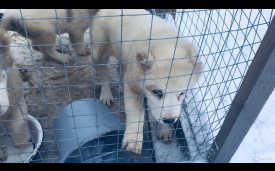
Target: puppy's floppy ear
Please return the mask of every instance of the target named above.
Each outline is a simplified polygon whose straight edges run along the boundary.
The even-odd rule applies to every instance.
[[[194,45],[195,44],[190,43],[187,49],[187,51],[188,57],[192,57],[190,58],[190,62],[194,65],[194,72],[192,73],[198,73],[202,72],[203,69],[202,68],[203,64],[202,63],[198,58],[197,60],[198,56],[198,51]],[[200,74],[199,75],[200,77]]]
[[[203,68],[202,70],[203,65],[201,61],[199,60],[197,51],[195,49],[195,52],[194,50],[192,54],[191,52],[192,56],[191,54],[192,59],[191,57],[191,62],[194,66],[194,73],[198,73],[202,72]]]
[[[147,54],[148,54],[146,50],[147,49],[142,49],[142,50],[136,53],[136,58],[138,63],[137,63],[141,70],[142,68],[142,72],[143,71],[147,70],[145,69],[150,70],[151,68],[151,62],[147,62],[147,69],[146,66],[147,56],[148,56],[148,60],[149,60],[149,56]]]
[[[199,73],[199,75],[201,75],[200,71],[201,73],[203,69],[202,68],[203,65],[201,61],[198,59],[195,65],[195,61],[194,63],[195,67],[194,65],[194,73]]]

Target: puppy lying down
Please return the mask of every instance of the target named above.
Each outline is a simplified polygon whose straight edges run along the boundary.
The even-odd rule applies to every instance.
[[[112,55],[116,57],[121,64],[121,79],[124,89],[124,97],[126,116],[126,129],[124,135],[122,147],[137,153],[141,153],[143,137],[144,108],[142,105],[143,98],[146,96],[148,100],[148,107],[151,108],[151,112],[155,119],[160,123],[157,137],[167,143],[173,138],[173,133],[171,130],[170,125],[178,119],[181,109],[181,104],[185,96],[186,90],[191,88],[195,85],[199,78],[202,70],[202,64],[197,58],[197,51],[194,45],[184,38],[176,38],[178,35],[178,30],[171,26],[164,20],[156,16],[152,16],[149,12],[141,9],[127,9],[123,10],[123,18],[121,18],[122,9],[101,9],[95,16],[106,16],[104,17],[94,18],[92,25],[92,33],[93,51],[93,59],[95,64],[107,64],[108,57]],[[101,89],[100,98],[107,106],[111,105],[113,96],[109,84],[102,84]],[[109,74],[106,65],[96,66],[101,84],[109,82]],[[153,23],[151,32],[151,20]],[[148,14],[146,15],[135,15],[137,14]],[[116,15],[116,17],[105,17]],[[101,43],[103,42],[114,42],[112,43]]]

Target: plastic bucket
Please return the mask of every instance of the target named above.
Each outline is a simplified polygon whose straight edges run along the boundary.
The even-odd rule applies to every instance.
[[[43,131],[40,123],[39,123],[37,119],[30,115],[28,115],[27,119],[27,123],[30,131],[32,139],[27,147],[23,149],[18,149],[14,147],[11,143],[10,138],[5,134],[5,130],[7,130],[7,122],[3,121],[2,122],[3,128],[1,125],[0,128],[0,144],[2,147],[4,151],[8,156],[8,160],[4,163],[29,163],[35,155],[40,147],[43,139]]]
[[[75,101],[68,105],[60,111],[53,123],[54,131],[58,146],[61,163],[114,163],[129,163],[133,162],[133,158],[125,155],[121,153],[121,144],[125,127],[114,113],[110,111],[108,107],[103,104],[100,100],[94,99],[84,99]]]

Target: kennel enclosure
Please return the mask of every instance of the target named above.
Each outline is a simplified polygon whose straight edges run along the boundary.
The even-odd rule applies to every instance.
[[[152,13],[143,15],[157,15],[163,18],[181,33],[175,39],[185,38],[193,42],[198,50],[198,58],[203,64],[203,70],[199,81],[196,86],[187,90],[187,94],[183,103],[179,122],[174,124],[174,133],[172,143],[167,145],[162,145],[162,140],[155,139],[158,129],[158,125],[150,115],[150,109],[144,108],[147,112],[144,129],[144,147],[141,155],[132,162],[193,162],[200,159],[204,159],[208,162],[229,162],[239,145],[258,115],[265,102],[274,88],[274,36],[273,9],[262,9],[154,9],[147,9]],[[32,162],[59,162],[60,158],[58,151],[67,149],[59,149],[53,125],[55,119],[60,119],[57,115],[64,107],[71,104],[75,101],[86,98],[98,98],[100,83],[96,82],[96,74],[93,68],[95,64],[87,62],[86,57],[82,57],[76,54],[72,48],[68,38],[68,34],[61,34],[57,35],[58,44],[46,46],[61,46],[62,54],[70,54],[76,58],[75,63],[71,65],[60,64],[44,56],[40,53],[32,49],[31,42],[14,31],[7,32],[12,40],[10,47],[15,54],[15,61],[17,68],[20,72],[24,83],[24,94],[30,114],[40,122],[43,128],[44,138],[41,146]],[[111,113],[117,115],[124,122],[124,98],[120,79],[121,74],[118,70],[122,65],[111,56],[107,66],[111,76],[110,84],[116,102],[110,107]],[[97,42],[90,42],[89,27],[84,37],[84,44],[90,46]],[[43,18],[43,20],[57,20],[57,23],[68,18],[59,18],[56,12],[56,18]],[[42,20],[39,18],[25,18],[22,12],[20,21],[33,20]],[[96,16],[82,16],[90,19],[92,26],[92,19]],[[119,17],[123,20],[123,9],[122,15],[109,17]],[[75,136],[72,140],[77,140],[80,138]],[[88,111],[87,115],[95,115]],[[26,35],[29,31],[25,28]],[[100,143],[96,144],[100,149]],[[114,144],[118,147],[122,144]],[[176,157],[174,153],[179,153]]]

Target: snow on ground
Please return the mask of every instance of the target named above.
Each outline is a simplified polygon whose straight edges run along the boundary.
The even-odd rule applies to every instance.
[[[247,162],[248,163],[275,163],[275,116],[275,110],[274,106],[275,102],[275,91],[273,91],[259,115],[252,126],[236,152],[232,158],[230,162],[239,163]]]

